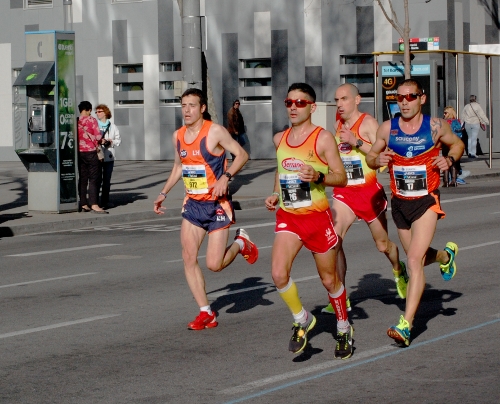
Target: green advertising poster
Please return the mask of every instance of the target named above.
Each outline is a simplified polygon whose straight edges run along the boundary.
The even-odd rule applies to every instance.
[[[76,96],[75,73],[75,47],[73,39],[57,39],[57,62],[58,108],[59,140],[60,156],[59,160],[60,178],[60,203],[77,203],[77,180],[76,153],[78,145],[75,124],[75,109]]]

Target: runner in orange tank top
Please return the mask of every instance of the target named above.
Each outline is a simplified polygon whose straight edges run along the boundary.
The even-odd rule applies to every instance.
[[[454,242],[448,242],[444,250],[436,250],[430,247],[436,228],[438,219],[444,215],[439,202],[439,170],[446,170],[462,156],[464,147],[460,139],[454,134],[446,121],[438,118],[432,118],[423,115],[421,109],[426,100],[426,96],[420,83],[412,79],[408,79],[399,84],[397,91],[397,99],[402,117],[387,121],[380,126],[377,132],[376,140],[366,158],[368,165],[374,169],[384,166],[390,166],[392,198],[391,199],[392,213],[401,243],[406,253],[409,278],[407,289],[406,307],[404,315],[400,315],[399,324],[389,327],[387,334],[402,346],[407,346],[411,343],[410,331],[425,285],[424,266],[438,261],[443,280],[449,280],[457,273],[455,258],[459,248]],[[443,144],[449,147],[448,157],[439,156],[438,150]]]
[[[226,267],[240,254],[252,265],[258,258],[258,250],[244,229],[237,229],[234,242],[227,246],[230,225],[235,222],[233,206],[227,197],[229,180],[241,169],[248,159],[248,155],[222,126],[203,119],[203,114],[207,107],[206,97],[200,89],[190,88],[182,96],[182,110],[185,126],[174,132],[171,140],[176,151],[173,168],[163,188],[154,203],[154,212],[161,215],[164,209],[162,205],[173,186],[182,178],[186,193],[182,214],[183,219],[180,232],[185,274],[190,289],[200,309],[199,315],[187,327],[192,330],[201,330],[218,326],[216,313],[212,311],[207,299],[204,276],[198,263],[198,255],[201,244],[208,232],[208,242],[206,256],[206,265],[211,271],[218,272]],[[235,155],[232,165],[227,169],[226,150]]]
[[[339,118],[336,123],[337,132],[335,136],[340,154],[348,175],[348,183],[346,187],[334,187],[333,194],[332,212],[335,219],[335,230],[343,242],[350,227],[356,220],[364,220],[368,227],[378,250],[386,255],[391,264],[396,283],[397,292],[402,299],[406,298],[406,285],[407,279],[405,264],[399,261],[399,254],[398,247],[389,239],[386,214],[387,200],[383,187],[377,180],[376,171],[368,167],[366,163],[366,155],[375,141],[378,123],[372,116],[360,112],[358,108],[361,98],[357,87],[351,84],[343,84],[336,89],[335,98]],[[342,245],[337,258],[337,270],[344,285],[347,269],[347,263]],[[330,304],[321,310],[325,313],[334,313],[333,306]],[[351,303],[348,299],[348,310]]]
[[[347,182],[347,177],[332,134],[325,130],[312,124],[311,117],[316,108],[316,95],[314,89],[306,83],[294,83],[289,87],[285,104],[291,125],[290,129],[278,133],[272,138],[277,151],[277,160],[278,166],[273,193],[265,201],[266,208],[274,212],[279,202],[279,208],[276,213],[275,237],[272,254],[272,277],[279,294],[291,312],[294,319],[292,336],[289,342],[289,350],[293,353],[299,353],[306,349],[308,332],[312,330],[316,323],[316,317],[304,308],[300,299],[297,287],[291,276],[292,263],[303,246],[312,252],[318,273],[332,303],[337,308],[337,341],[334,356],[339,359],[348,359],[353,353],[353,328],[349,323],[346,305],[346,292],[343,284],[340,280],[335,267],[337,250],[339,245],[325,191],[325,186],[344,186]]]

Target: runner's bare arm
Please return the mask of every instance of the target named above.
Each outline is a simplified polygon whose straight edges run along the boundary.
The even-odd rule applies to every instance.
[[[273,211],[276,209],[276,205],[278,204],[279,200],[279,196],[281,193],[279,182],[279,178],[278,171],[276,171],[274,184],[273,193],[265,199],[265,205],[268,210]]]
[[[226,171],[233,176],[237,174],[248,160],[248,155],[238,142],[233,139],[229,133],[223,126],[217,124],[213,124],[210,128],[207,141],[207,145],[210,151],[216,154],[221,152],[224,150],[228,151],[235,156],[231,165]],[[227,193],[229,178],[223,174],[214,185],[212,192],[212,196],[219,197],[226,195]]]
[[[445,120],[438,118],[433,118],[431,121],[431,130],[433,134],[433,138],[436,145],[438,147],[443,144],[449,147],[448,157],[439,156],[434,158],[433,165],[437,166],[442,170],[446,170],[453,164],[452,160],[457,161],[460,159],[464,151],[464,144],[459,137],[454,134],[449,125]]]
[[[154,212],[158,214],[163,214],[164,207],[161,207],[162,203],[166,198],[163,194],[167,194],[173,187],[182,177],[182,167],[181,163],[180,158],[177,152],[177,131],[175,131],[172,136],[172,140],[175,152],[174,155],[174,164],[167,180],[160,193],[154,202]]]
[[[368,139],[371,144],[361,146],[359,149],[366,153],[368,153],[371,147],[376,141],[376,135],[379,125],[377,121],[371,116],[367,115],[364,119],[361,125],[360,130],[360,134],[363,139]]]
[[[338,150],[337,144],[332,133],[323,129],[318,137],[316,148],[318,154],[328,165],[328,173],[326,173],[323,183],[326,186],[343,186],[347,185],[347,176],[341,159]],[[313,182],[318,180],[320,175],[318,171],[314,170],[312,166],[306,165],[300,169],[301,176],[301,180],[308,182]]]
[[[281,193],[279,182],[279,178],[278,171],[276,171],[274,185],[273,189],[273,193],[265,199],[265,205],[268,210],[273,211],[275,210],[277,205],[279,201],[279,196]],[[273,138],[273,142],[277,150],[278,147],[284,132],[280,132],[275,134]]]
[[[372,146],[366,157],[367,164],[370,168],[375,169],[382,167],[387,166],[392,159],[394,152],[387,148],[391,122],[389,121],[384,121],[379,127],[377,131],[375,143]]]

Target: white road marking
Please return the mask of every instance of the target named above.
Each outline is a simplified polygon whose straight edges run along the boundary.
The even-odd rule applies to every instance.
[[[113,246],[118,246],[122,244],[99,244],[97,245],[92,245],[79,247],[75,247],[63,249],[51,250],[35,252],[18,254],[8,255],[5,256],[8,257],[22,257],[40,255],[50,254],[54,253],[58,253],[74,251],[90,249],[95,248],[103,248]]]
[[[0,334],[0,339],[6,338],[38,332],[53,329],[84,323],[105,319],[122,315],[120,314],[111,314],[107,315],[104,315],[87,318],[55,324],[47,326],[38,327],[30,329],[13,332],[2,334]]]
[[[439,201],[442,203],[460,202],[462,201],[478,199],[487,198],[491,197],[500,196],[500,193],[495,193],[491,194],[487,194],[477,195],[465,197],[449,199]]]
[[[463,247],[459,247],[459,251],[472,249],[486,246],[498,244],[500,243],[500,240],[496,240],[498,241],[493,241],[480,244],[469,246]]]
[[[53,281],[71,278],[85,276],[96,274],[97,274],[97,272],[94,272],[90,273],[86,273],[73,275],[50,278],[39,280],[22,282],[13,284],[1,285],[0,284],[0,288],[6,288],[10,287],[23,286],[37,283]]]
[[[246,391],[251,390],[282,381],[297,377],[303,376],[307,374],[325,370],[344,365],[347,363],[341,360],[331,360],[320,364],[307,367],[294,371],[284,373],[251,382],[241,385],[233,387],[220,391],[220,393],[229,395],[242,393]],[[372,357],[388,351],[396,350],[401,348],[391,345],[384,345],[384,346],[359,353],[358,353],[349,359],[349,363]]]
[[[181,262],[184,260],[182,259],[175,259],[177,260],[172,260],[166,261],[164,262],[169,263]],[[272,246],[259,246],[258,249],[261,250],[265,249],[272,248]],[[207,255],[200,255],[199,254],[198,259],[207,257],[205,256]]]

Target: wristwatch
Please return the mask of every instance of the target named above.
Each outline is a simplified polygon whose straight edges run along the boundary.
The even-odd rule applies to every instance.
[[[232,174],[230,174],[230,173],[226,171],[224,174],[228,179],[229,180],[231,180],[232,176]]]
[[[323,183],[325,178],[325,174],[321,172],[319,172],[318,180],[313,182],[316,184],[318,184],[318,185]]]
[[[364,143],[363,140],[359,139],[356,141],[356,148],[357,148],[361,147]]]

